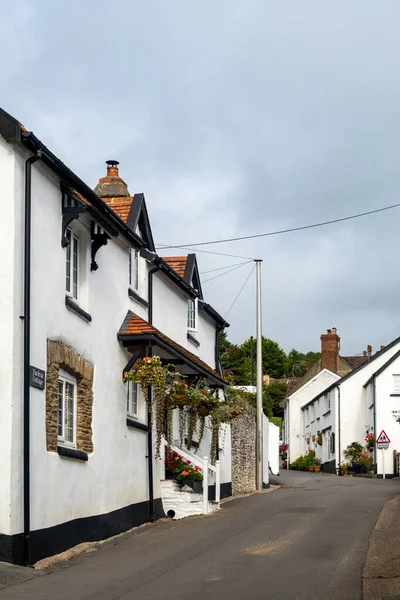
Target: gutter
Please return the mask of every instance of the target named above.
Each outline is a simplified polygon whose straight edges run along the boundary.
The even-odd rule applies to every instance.
[[[31,317],[31,216],[32,200],[31,177],[32,165],[37,161],[42,159],[42,152],[40,148],[36,154],[28,158],[25,162],[25,209],[24,254],[24,313],[22,318],[24,325],[23,332],[23,490],[24,564],[30,567],[30,545],[31,541],[30,520],[30,376],[30,359],[31,329],[30,325]]]

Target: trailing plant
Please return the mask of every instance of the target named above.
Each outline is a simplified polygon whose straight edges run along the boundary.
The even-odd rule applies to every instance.
[[[316,441],[318,445],[322,446],[323,440],[322,435],[323,434],[319,433],[316,438]]]
[[[191,450],[194,434],[196,430],[197,420],[197,416],[196,412],[192,409],[191,408],[188,412],[188,423],[187,438],[187,442],[186,447],[187,445],[188,450]]]
[[[371,432],[365,436],[366,447],[369,452],[373,452],[375,443],[375,437],[373,433]]]
[[[190,398],[188,392],[188,384],[182,381],[174,380],[166,390],[166,404],[172,408],[182,408],[190,404]]]
[[[314,465],[316,466],[320,466],[321,464],[321,459],[317,458],[315,458],[314,461]]]

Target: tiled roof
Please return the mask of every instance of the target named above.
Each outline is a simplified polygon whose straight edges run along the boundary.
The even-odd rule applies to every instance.
[[[353,369],[357,367],[368,360],[366,356],[360,355],[362,356],[356,356],[340,357]]]
[[[105,203],[113,210],[122,221],[126,223],[131,208],[133,197],[129,196],[127,197],[119,197],[105,198],[107,197],[102,198]]]
[[[173,256],[171,257],[163,257],[163,260],[172,268],[176,271],[179,276],[183,278],[184,277],[185,269],[187,261],[188,256]]]
[[[223,384],[225,383],[221,375],[214,370],[206,363],[198,357],[151,325],[143,319],[129,310],[118,333],[119,339],[129,338],[136,335],[151,335],[160,340],[184,357],[195,367],[196,366]]]

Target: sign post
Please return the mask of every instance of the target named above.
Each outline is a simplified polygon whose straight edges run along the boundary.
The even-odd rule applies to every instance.
[[[389,448],[390,440],[385,431],[383,429],[376,440],[376,445],[377,449],[382,450],[382,476],[384,480],[385,478],[385,461],[384,450],[385,450]]]

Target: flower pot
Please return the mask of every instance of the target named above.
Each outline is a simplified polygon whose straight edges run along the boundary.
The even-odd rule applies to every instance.
[[[309,472],[314,472],[315,468],[314,465],[310,465],[308,468]]]
[[[174,480],[176,476],[174,472],[169,470],[166,470],[165,474],[166,480]]]
[[[201,493],[202,491],[202,481],[198,480],[188,479],[190,478],[185,478],[179,482],[182,488],[186,485],[186,486],[191,487],[193,491],[197,493]]]
[[[320,472],[321,468],[321,466],[319,465],[315,465],[314,468],[314,472]]]
[[[347,476],[349,475],[349,471],[346,467],[346,469],[344,469],[344,475]]]

